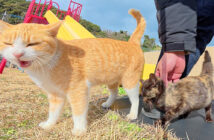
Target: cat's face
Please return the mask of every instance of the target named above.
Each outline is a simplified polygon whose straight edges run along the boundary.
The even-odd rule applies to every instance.
[[[154,106],[155,102],[158,97],[162,94],[163,94],[164,90],[164,84],[162,80],[154,75],[155,74],[150,74],[150,76],[148,80],[146,80],[142,83],[143,85],[141,90],[143,98],[144,108],[147,111],[152,111],[150,110],[154,108]]]
[[[57,49],[57,44],[56,35],[60,26],[61,22],[54,24],[50,25],[32,24],[25,24],[11,25],[4,22],[0,21],[0,54],[2,54],[4,58],[5,58],[12,63],[16,64],[20,67],[24,68],[37,67],[48,64],[49,61],[51,60],[55,53]]]

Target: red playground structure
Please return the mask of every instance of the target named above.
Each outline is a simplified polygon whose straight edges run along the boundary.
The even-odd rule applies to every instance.
[[[43,16],[47,10],[51,10],[53,7],[53,5],[56,5],[57,9],[56,15],[59,19],[63,20],[65,17],[65,16],[69,15],[77,21],[79,21],[82,8],[82,5],[71,0],[70,1],[67,11],[64,11],[60,10],[59,4],[51,0],[48,2],[45,0],[43,4],[42,5],[41,0],[37,3],[36,4],[36,0],[32,0],[30,4],[26,14],[25,16],[24,23],[35,23],[44,24],[48,24],[47,20],[43,17]]]
[[[39,0],[38,4],[37,2],[36,4],[36,0],[32,0],[29,6],[27,11],[23,22],[26,23],[33,23],[44,24],[48,24],[48,23],[45,17],[43,17],[45,13],[49,10],[53,9],[53,11],[56,10],[56,13],[55,13],[58,18],[62,20],[68,15],[70,16],[77,21],[79,21],[82,8],[82,4],[80,4],[71,0],[70,1],[68,5],[68,7],[67,11],[60,10],[60,7],[58,3],[51,0],[50,1],[44,0]],[[3,71],[6,64],[6,59],[3,58],[0,64],[0,73],[1,75]]]

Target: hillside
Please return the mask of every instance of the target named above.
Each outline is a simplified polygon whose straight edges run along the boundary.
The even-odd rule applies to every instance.
[[[25,0],[0,0],[0,17],[2,20],[2,17],[6,10],[7,15],[8,15],[10,16],[6,16],[4,20],[12,24],[16,24],[22,22],[29,5],[30,2],[26,2]]]

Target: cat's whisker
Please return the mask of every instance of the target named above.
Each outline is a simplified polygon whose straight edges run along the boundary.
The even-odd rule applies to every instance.
[[[34,60],[36,71],[42,70],[43,72],[42,68],[43,69],[42,59],[38,57],[37,56],[35,60]]]
[[[44,54],[40,54],[39,57],[36,57],[36,60],[39,61],[39,65],[38,66],[42,67],[40,68],[44,67],[45,64],[45,67],[49,68],[47,69],[52,69],[55,64],[56,63],[51,63],[51,61],[53,58]],[[47,63],[47,60],[50,60],[50,62],[48,61],[50,63]]]

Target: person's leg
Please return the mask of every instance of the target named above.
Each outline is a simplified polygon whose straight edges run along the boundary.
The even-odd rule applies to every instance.
[[[207,44],[211,41],[214,34],[214,1],[212,0],[198,0],[197,11],[198,16],[197,18],[198,24],[197,22],[197,27],[196,46],[196,52],[194,53],[192,53],[186,56],[186,67],[181,78],[183,78],[187,76],[200,57],[203,53],[206,48]]]

